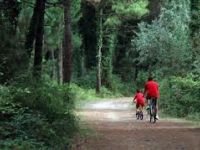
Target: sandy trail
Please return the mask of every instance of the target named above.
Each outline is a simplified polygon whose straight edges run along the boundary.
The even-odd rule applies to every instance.
[[[190,123],[186,122],[177,121],[176,119],[161,119],[155,124],[149,123],[148,115],[145,115],[144,120],[136,120],[135,116],[135,112],[131,106],[131,98],[120,98],[122,99],[102,101],[91,103],[85,106],[84,109],[78,111],[78,115],[82,117],[82,123],[90,126],[94,131],[91,136],[86,139],[77,142],[77,145],[72,149],[77,150],[200,150],[200,128],[196,127]]]

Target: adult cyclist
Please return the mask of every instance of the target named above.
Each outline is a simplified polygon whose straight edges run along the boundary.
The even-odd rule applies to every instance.
[[[144,90],[144,94],[146,97],[146,98],[148,102],[148,99],[152,99],[152,102],[155,107],[156,105],[157,110],[156,119],[159,119],[158,114],[158,110],[157,101],[160,95],[159,92],[159,84],[155,81],[154,81],[152,77],[149,77],[147,82],[145,84]]]

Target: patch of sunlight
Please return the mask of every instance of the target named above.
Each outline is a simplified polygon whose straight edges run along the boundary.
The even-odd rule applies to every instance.
[[[109,109],[111,105],[112,102],[101,102],[99,103],[91,104],[91,108],[96,109]]]
[[[110,102],[101,102],[93,104],[90,105],[90,108],[93,109],[117,109],[124,110],[130,107],[128,103],[124,103],[116,102],[108,101]]]
[[[117,117],[116,113],[108,113],[107,117],[113,121],[115,121],[119,120],[118,115]]]

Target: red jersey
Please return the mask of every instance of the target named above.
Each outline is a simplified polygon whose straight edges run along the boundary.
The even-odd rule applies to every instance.
[[[136,98],[136,103],[139,104],[144,105],[145,103],[145,101],[143,93],[139,92],[140,93],[136,93],[134,97],[135,100]]]
[[[145,89],[144,93],[146,94],[147,92],[147,96],[150,97],[159,98],[159,88],[157,87],[159,87],[158,83],[152,80],[150,81],[148,81],[145,85]]]

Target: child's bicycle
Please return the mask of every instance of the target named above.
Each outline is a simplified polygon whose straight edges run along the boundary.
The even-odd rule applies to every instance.
[[[139,119],[142,120],[143,120],[143,115],[144,117],[143,113],[142,109],[143,111],[143,106],[140,105],[137,109],[136,113],[136,117],[138,121]]]
[[[138,121],[139,119],[142,120],[143,120],[143,113],[140,109],[140,111],[136,113],[136,117]]]
[[[154,102],[153,101],[152,97],[151,99],[148,99],[148,107],[146,108],[148,113],[150,117],[150,123],[156,123],[157,117],[156,119],[157,109]]]

